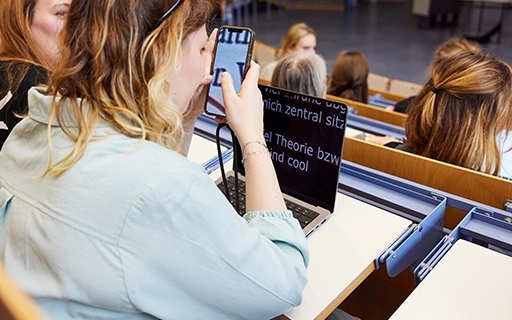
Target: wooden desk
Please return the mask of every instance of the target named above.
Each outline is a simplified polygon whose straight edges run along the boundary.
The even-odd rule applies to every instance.
[[[491,319],[495,320],[512,318],[512,305],[509,300],[512,295],[512,258],[505,255],[463,240],[458,240],[455,244],[398,309],[390,319],[394,320],[409,319],[462,319],[466,320],[477,319]]]

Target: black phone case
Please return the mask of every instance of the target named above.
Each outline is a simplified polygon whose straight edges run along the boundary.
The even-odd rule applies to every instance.
[[[234,30],[243,31],[249,31],[250,35],[250,41],[245,61],[245,66],[242,78],[242,82],[244,80],[250,64],[252,57],[254,42],[254,31],[251,29],[246,27],[230,26],[221,26],[218,31],[216,42],[214,50],[214,55],[211,64],[210,69],[210,73],[212,76],[216,58],[217,56],[217,46],[220,34],[222,29]],[[206,98],[204,106],[205,113],[211,116],[216,116],[225,117],[225,115],[212,112],[207,109],[208,104],[208,100],[210,89],[211,84],[208,85]]]

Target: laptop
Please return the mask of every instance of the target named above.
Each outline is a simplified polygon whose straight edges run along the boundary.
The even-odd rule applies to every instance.
[[[260,84],[259,88],[262,94],[264,105],[264,137],[272,159],[283,196],[288,207],[299,221],[306,236],[310,234],[330,217],[330,214],[334,211],[348,111],[348,106],[342,103],[326,100]],[[228,185],[227,189],[222,177],[215,181],[223,193],[228,190],[228,198],[242,216],[245,212],[245,202],[244,167],[241,161],[242,156],[237,156],[233,164],[233,170],[226,174]],[[241,155],[239,142],[234,141],[236,152]],[[234,185],[235,173],[239,182],[237,193]],[[235,196],[239,195],[238,205]]]

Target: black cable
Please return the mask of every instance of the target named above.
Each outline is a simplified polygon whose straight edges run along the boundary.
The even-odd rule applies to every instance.
[[[229,131],[231,132],[231,136],[233,144],[233,169],[235,173],[234,176],[235,180],[234,185],[235,183],[235,192],[236,202],[235,207],[237,212],[240,214],[240,207],[239,186],[238,165],[238,157],[240,156],[238,150],[238,142],[236,137],[234,133],[230,127],[228,127]]]
[[[225,196],[227,197],[228,201],[231,201],[229,194],[228,184],[227,181],[224,166],[222,154],[221,150],[220,137],[220,131],[223,127],[228,126],[227,123],[219,123],[216,129],[216,140],[217,150],[222,179],[224,184],[225,192]]]
[[[221,150],[220,135],[220,131],[224,126],[229,130],[231,135],[231,139],[233,143],[233,160],[234,162],[233,169],[235,173],[234,175],[235,181],[234,180],[235,190],[235,208],[238,213],[240,213],[240,204],[239,189],[238,166],[238,160],[239,154],[237,146],[238,144],[234,133],[227,123],[218,124],[216,131],[216,138],[217,150],[219,161],[219,165],[221,170],[221,174],[224,185],[226,197],[231,204],[231,198],[229,194],[229,190],[228,183],[225,172],[222,154]]]

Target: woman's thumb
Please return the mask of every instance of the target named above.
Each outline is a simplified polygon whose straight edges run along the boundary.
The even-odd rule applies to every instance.
[[[235,97],[237,96],[233,83],[233,80],[230,74],[226,72],[223,72],[221,76],[221,86],[222,92],[224,99],[224,101],[230,101]]]

